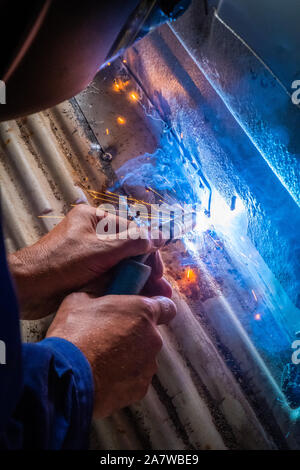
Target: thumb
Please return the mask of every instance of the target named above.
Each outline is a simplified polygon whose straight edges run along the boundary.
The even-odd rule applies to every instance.
[[[113,264],[123,259],[134,256],[150,253],[155,251],[163,245],[163,239],[151,239],[149,230],[143,226],[138,226],[135,222],[108,214],[106,216],[98,222],[96,232],[97,237],[102,243],[104,242],[106,247],[112,254],[114,259]]]
[[[175,303],[170,299],[166,297],[161,296],[157,296],[147,300],[152,303],[152,313],[154,322],[158,325],[163,324],[167,324],[175,317],[177,310]]]

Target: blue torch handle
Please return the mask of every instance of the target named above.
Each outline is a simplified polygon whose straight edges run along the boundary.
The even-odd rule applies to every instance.
[[[114,276],[112,281],[106,292],[106,295],[138,295],[141,291],[145,285],[150,276],[151,272],[151,267],[145,264],[139,260],[139,257],[136,257],[136,259],[132,258],[124,260],[117,265],[114,272]]]

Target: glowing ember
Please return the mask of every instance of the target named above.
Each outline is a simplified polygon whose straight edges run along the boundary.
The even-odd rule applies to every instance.
[[[109,130],[110,129],[106,128],[106,135],[109,135]]]
[[[115,79],[113,83],[113,87],[114,91],[119,92],[124,90],[127,86],[129,82],[129,80],[125,81],[123,81],[120,79]]]
[[[114,82],[113,87],[115,91],[120,91],[120,86],[118,82]]]
[[[131,92],[129,96],[132,101],[138,101],[139,99],[139,95],[138,97],[137,93],[133,92]]]
[[[186,280],[187,280],[192,283],[196,282],[197,278],[197,276],[194,270],[190,268],[187,268],[185,272],[185,276]]]
[[[125,118],[121,116],[120,115],[117,119],[117,121],[120,125],[124,125],[126,122]]]
[[[199,273],[198,269],[193,269],[189,266],[190,267],[186,267],[179,277],[177,279],[177,283],[180,290],[185,295],[191,299],[195,300],[199,298],[200,292],[199,277]]]

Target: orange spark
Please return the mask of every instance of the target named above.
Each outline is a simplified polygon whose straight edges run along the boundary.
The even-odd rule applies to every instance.
[[[129,96],[132,101],[138,101],[139,99],[139,97],[137,93],[133,92],[132,91],[129,95]]]
[[[114,81],[113,87],[115,91],[120,91],[120,87],[119,83],[115,82]]]
[[[262,314],[259,313],[255,314],[255,318],[254,316],[255,320],[259,321],[260,319],[261,321],[261,315]]]
[[[129,82],[129,80],[123,82],[121,79],[115,79],[113,83],[113,87],[114,91],[119,92],[124,90],[127,86]]]
[[[187,268],[185,272],[186,279],[190,282],[194,283],[197,279],[197,276],[194,270],[190,268]]]
[[[118,116],[117,121],[120,125],[124,125],[126,122],[125,118],[121,116]]]
[[[109,129],[107,127],[105,133],[106,131],[106,135],[109,135]]]

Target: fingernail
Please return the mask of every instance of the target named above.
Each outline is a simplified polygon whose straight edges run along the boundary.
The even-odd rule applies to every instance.
[[[175,316],[177,312],[177,308],[175,303],[169,298],[162,296],[155,296],[153,298],[159,301],[162,305],[165,312],[165,314],[171,315],[173,317]]]

